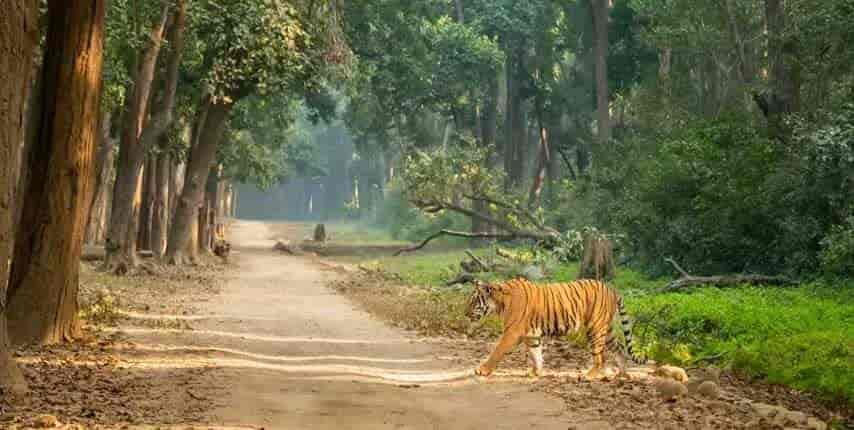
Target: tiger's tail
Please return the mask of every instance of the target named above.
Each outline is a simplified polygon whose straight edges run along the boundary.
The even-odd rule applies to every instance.
[[[621,326],[625,340],[627,357],[637,364],[644,364],[648,361],[645,358],[635,354],[633,347],[632,329],[629,318],[625,310],[623,298],[618,295],[617,302]]]

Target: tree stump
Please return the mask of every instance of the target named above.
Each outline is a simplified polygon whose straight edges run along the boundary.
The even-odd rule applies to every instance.
[[[606,237],[598,233],[592,232],[585,235],[583,243],[583,250],[579,273],[579,279],[586,279],[609,280],[614,278],[616,270],[613,254],[613,247],[611,241]]]
[[[325,225],[321,223],[322,224],[317,224],[314,230],[313,239],[316,242],[326,242],[327,238],[326,230],[325,229]]]

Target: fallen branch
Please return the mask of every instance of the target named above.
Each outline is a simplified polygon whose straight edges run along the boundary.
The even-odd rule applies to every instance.
[[[489,266],[476,256],[469,250],[465,250],[465,253],[479,266],[480,266],[483,271],[488,272],[492,270]]]
[[[394,253],[394,257],[406,253],[416,251],[424,247],[431,241],[442,236],[448,236],[469,238],[492,239],[510,239],[527,238],[527,236],[523,236],[516,234],[504,234],[482,233],[472,233],[449,230],[441,230],[424,239],[423,241],[418,244],[408,247],[400,249]]]
[[[461,273],[455,278],[447,282],[444,286],[450,287],[459,284],[471,283],[475,280],[475,276],[470,273],[465,272]]]
[[[672,265],[681,274],[680,278],[672,281],[659,291],[662,292],[669,292],[678,290],[688,286],[699,285],[712,285],[720,287],[747,284],[755,285],[759,284],[778,285],[790,285],[798,283],[796,281],[784,276],[773,276],[758,274],[740,274],[709,276],[695,276],[688,273],[671,258],[667,258],[666,261]]]
[[[528,262],[516,254],[498,247],[496,247],[495,252],[498,256],[517,263],[523,264]]]
[[[298,255],[302,253],[292,246],[289,241],[285,240],[277,240],[273,248],[274,250],[284,252],[290,255]]]

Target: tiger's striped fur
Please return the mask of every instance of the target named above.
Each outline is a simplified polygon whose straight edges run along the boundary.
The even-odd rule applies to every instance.
[[[505,329],[492,355],[475,371],[479,375],[487,376],[492,373],[503,356],[522,341],[526,345],[534,374],[540,374],[543,366],[541,338],[545,336],[559,336],[585,329],[594,360],[593,366],[588,373],[589,377],[600,377],[606,351],[614,351],[622,374],[625,368],[625,359],[616,339],[612,335],[611,325],[615,316],[619,313],[621,325],[626,342],[626,354],[633,362],[641,363],[645,361],[634,354],[630,327],[621,296],[602,282],[594,280],[580,280],[569,283],[556,283],[537,286],[524,279],[516,279],[499,284],[477,284],[470,299],[467,314],[470,319],[479,319],[494,310],[501,318]]]

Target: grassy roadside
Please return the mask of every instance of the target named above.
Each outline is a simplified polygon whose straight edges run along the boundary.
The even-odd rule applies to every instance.
[[[666,279],[654,280],[628,268],[621,268],[612,284],[626,297],[629,310],[636,320],[635,333],[645,354],[658,360],[688,366],[710,363],[729,368],[741,375],[814,393],[827,403],[849,410],[854,409],[854,288],[842,282],[816,282],[789,288],[764,287],[714,288],[697,288],[685,292],[661,294],[654,292],[666,283]],[[468,287],[444,287],[445,282],[457,275],[459,261],[465,257],[462,249],[426,250],[398,257],[382,256],[343,259],[386,274],[403,282],[375,282],[360,286],[353,284],[345,287],[373,312],[400,325],[433,333],[493,336],[500,332],[499,324],[493,319],[481,327],[469,325],[461,315],[469,291]],[[578,264],[572,263],[553,267],[549,278],[554,281],[568,281],[576,278]]]

